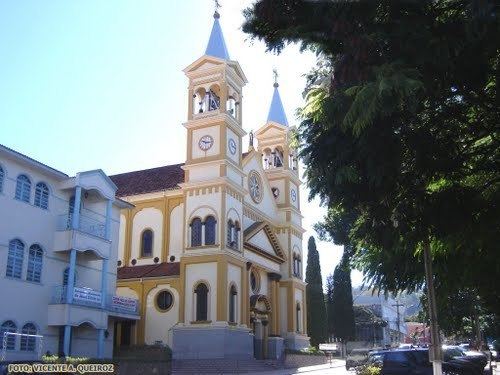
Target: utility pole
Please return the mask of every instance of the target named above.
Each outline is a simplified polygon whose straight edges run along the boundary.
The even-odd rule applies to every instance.
[[[394,307],[396,307],[397,311],[397,331],[398,329],[397,336],[397,343],[400,344],[401,333],[400,324],[400,314],[399,307],[401,307],[405,305],[398,302],[400,301],[396,301],[396,304],[391,305]]]
[[[425,271],[428,301],[428,311],[430,319],[430,326],[431,344],[429,350],[429,359],[433,365],[433,375],[442,375],[442,364],[443,358],[437,318],[437,311],[433,279],[432,262],[430,251],[430,245],[429,240],[427,237],[423,243],[423,251]]]

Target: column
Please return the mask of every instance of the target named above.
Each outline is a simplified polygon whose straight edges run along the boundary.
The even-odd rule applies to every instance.
[[[201,233],[201,245],[204,246],[205,244],[205,222],[202,222]]]
[[[105,329],[98,329],[98,335],[97,358],[101,359],[104,358],[104,351],[105,333]]]
[[[76,257],[76,251],[75,249],[71,249],[70,256],[69,271],[68,276],[67,291],[66,289],[67,294],[67,298],[66,299],[67,303],[71,304],[73,300],[73,290],[75,286],[75,279]]]
[[[70,325],[66,325],[64,331],[63,349],[65,356],[70,356],[70,348],[72,328]]]
[[[78,229],[79,227],[80,217],[81,197],[82,188],[80,186],[76,186],[75,191],[74,210],[72,218],[72,228],[74,229]]]
[[[111,240],[111,226],[112,210],[112,206],[113,202],[110,198],[109,200],[107,200],[106,212],[105,229],[105,237],[107,240]]]
[[[108,268],[108,259],[104,259],[102,260],[101,281],[101,307],[104,309],[106,307],[107,289]]]

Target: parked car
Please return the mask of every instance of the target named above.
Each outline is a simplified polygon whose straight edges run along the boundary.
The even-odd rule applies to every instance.
[[[433,375],[432,363],[429,360],[429,353],[428,349],[419,348],[415,349],[395,349],[393,350],[370,352],[368,362],[381,367],[381,375]],[[475,365],[465,360],[457,360],[452,358],[448,358],[442,363],[444,375],[482,375],[482,371]]]
[[[474,350],[464,348],[466,347],[460,346],[455,346],[455,348],[456,348],[462,351],[462,352],[467,358],[483,368],[485,367],[488,362],[488,358],[487,355],[481,352]]]
[[[480,371],[484,371],[485,368],[488,362],[488,358],[483,353],[470,351],[465,351],[459,346],[443,346],[444,361],[452,359],[460,361],[466,361],[476,366]]]

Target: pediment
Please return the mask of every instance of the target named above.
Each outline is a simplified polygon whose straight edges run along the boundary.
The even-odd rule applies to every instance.
[[[272,121],[268,122],[260,128],[255,132],[255,137],[259,140],[265,138],[272,138],[276,137],[283,136],[287,133],[289,129],[285,126]]]
[[[211,69],[218,66],[223,66],[230,67],[235,73],[244,83],[248,82],[246,77],[242,70],[240,65],[237,61],[229,60],[225,60],[215,57],[207,55],[203,55],[184,69],[183,70],[184,73],[189,76],[190,74],[195,72],[200,71]]]
[[[280,243],[278,238],[269,224],[262,222],[254,222],[251,226],[244,230],[244,245],[245,249],[252,251],[260,255],[268,258],[278,263],[282,263],[286,260],[286,256]]]
[[[206,55],[204,55],[195,61],[183,70],[183,72],[187,74],[190,73],[197,71],[209,69],[218,66],[225,65],[225,61],[222,59]]]

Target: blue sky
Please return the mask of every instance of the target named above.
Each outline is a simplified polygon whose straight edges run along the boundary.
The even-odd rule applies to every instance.
[[[185,159],[185,130],[181,124],[186,120],[187,104],[187,80],[181,70],[203,54],[213,22],[213,0],[173,1],[150,0],[146,1],[111,0],[67,1],[58,0],[44,1],[0,1],[0,143],[5,145],[69,174],[97,168],[111,174],[181,162]],[[311,53],[301,54],[296,46],[289,46],[278,56],[266,52],[263,43],[251,40],[240,30],[243,19],[241,12],[251,1],[221,0],[221,22],[230,56],[239,61],[249,81],[243,92],[243,126],[246,131],[255,130],[265,122],[272,93],[272,68],[278,68],[281,94],[290,125],[298,125],[294,111],[304,103],[301,94],[305,84],[303,75],[313,66],[315,58]],[[317,201],[307,202],[307,190],[304,186],[301,193],[304,225],[308,232],[304,236],[304,253],[309,235],[315,235],[311,226],[325,215]],[[323,277],[332,272],[342,253],[342,248],[318,241]],[[353,284],[360,284],[361,276],[356,271],[353,275]]]

